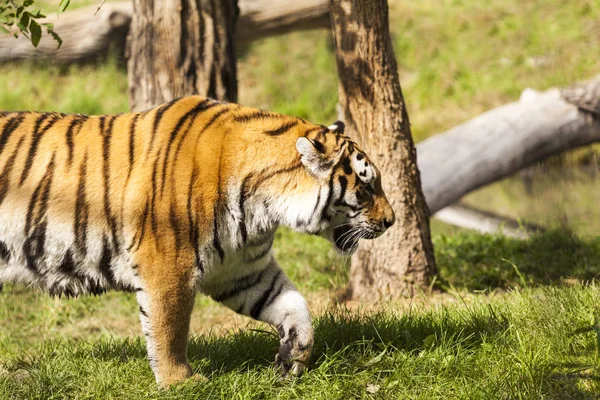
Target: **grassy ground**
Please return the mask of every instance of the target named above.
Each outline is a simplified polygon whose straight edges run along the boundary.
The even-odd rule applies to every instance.
[[[440,273],[437,286],[446,289],[442,294],[424,293],[414,299],[388,303],[375,309],[366,304],[334,305],[332,293],[348,279],[345,262],[329,254],[329,244],[319,239],[283,231],[278,236],[275,247],[284,268],[306,294],[316,319],[316,347],[310,371],[298,381],[279,382],[270,365],[277,346],[274,330],[234,314],[204,297],[198,297],[192,324],[193,337],[188,355],[196,371],[210,378],[208,382],[180,387],[165,393],[155,389],[140,337],[136,302],[131,294],[113,293],[100,297],[60,300],[17,286],[6,286],[0,297],[0,398],[231,398],[463,398],[591,398],[600,393],[599,345],[600,287],[594,282],[600,271],[600,239],[581,239],[565,231],[554,231],[523,241],[464,232],[451,235],[434,234]]]
[[[3,357],[0,372],[0,397],[8,399],[123,399],[171,398],[184,399],[210,398],[261,399],[273,398],[332,399],[364,398],[477,399],[531,399],[548,398],[577,399],[596,398],[600,392],[599,325],[598,285],[577,285],[516,290],[501,296],[466,296],[461,303],[447,304],[442,303],[427,307],[390,305],[393,309],[376,313],[359,314],[342,310],[319,315],[316,319],[316,345],[309,371],[301,379],[280,382],[270,366],[278,344],[274,331],[265,328],[258,330],[239,330],[227,335],[193,336],[188,353],[192,365],[196,372],[209,378],[208,382],[183,385],[165,392],[156,388],[146,359],[143,341],[138,338],[40,341],[10,357]]]

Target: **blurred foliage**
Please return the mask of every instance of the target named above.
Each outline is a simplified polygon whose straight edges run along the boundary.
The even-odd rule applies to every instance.
[[[72,65],[68,66],[46,65],[42,67],[39,63],[29,62],[20,64],[18,68],[9,64],[0,67],[0,110],[58,111],[67,113],[100,114],[118,113],[128,110],[127,85],[126,73],[114,58],[111,58],[100,67],[89,65]]]
[[[54,24],[41,22],[39,21],[46,17],[39,9],[33,8],[34,4],[34,0],[4,0],[4,3],[0,3],[0,33],[11,34],[17,38],[20,34],[30,39],[33,46],[37,47],[41,39],[43,29],[48,34],[52,36],[57,43],[57,47],[60,48],[62,41],[61,37],[54,31]],[[71,0],[60,0],[59,7],[59,12],[65,11]]]

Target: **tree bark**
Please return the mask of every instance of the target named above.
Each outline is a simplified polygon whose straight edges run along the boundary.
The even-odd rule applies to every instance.
[[[330,0],[338,73],[340,78],[339,98],[349,134],[355,137],[378,166],[382,174],[384,189],[396,213],[396,223],[382,238],[363,243],[353,258],[350,270],[349,297],[371,299],[412,295],[416,289],[427,285],[436,271],[434,255],[429,226],[429,213],[422,191],[415,149],[397,72],[397,67],[388,27],[388,8],[386,0]]]
[[[11,35],[0,35],[0,62],[16,61],[33,58],[51,60],[58,63],[91,62],[102,60],[113,50],[119,59],[124,58],[125,42],[132,18],[133,6],[130,2],[121,2],[117,3],[105,3],[97,14],[98,5],[65,12],[58,17],[51,16],[44,21],[55,23],[55,31],[65,40],[59,50],[55,41],[49,35],[44,35],[38,47],[33,47],[30,40],[22,36],[16,39]],[[297,0],[292,2],[287,0],[239,0],[240,15],[237,24],[236,40],[239,45],[265,37],[297,31],[330,27],[328,0]]]
[[[239,11],[236,0],[134,0],[133,16],[128,41],[128,79],[130,107],[133,111],[144,110],[182,96],[196,94],[233,102],[237,101],[237,88],[236,65],[234,40],[235,36],[235,27]]]

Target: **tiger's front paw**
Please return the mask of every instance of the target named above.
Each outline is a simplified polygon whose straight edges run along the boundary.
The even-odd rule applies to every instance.
[[[173,364],[164,366],[161,369],[161,374],[157,377],[157,381],[160,387],[166,388],[172,385],[181,383],[193,377],[193,372],[191,368],[188,363],[183,363],[181,364]]]
[[[286,331],[281,325],[278,329],[281,339],[278,353],[275,358],[275,366],[280,372],[283,377],[298,377],[302,375],[309,361],[313,345],[313,338],[312,329],[309,329],[304,332],[299,332],[297,328],[293,326]]]

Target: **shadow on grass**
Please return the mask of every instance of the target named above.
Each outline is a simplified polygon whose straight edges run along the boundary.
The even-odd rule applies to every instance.
[[[557,367],[564,370],[564,372],[557,372],[550,374],[547,380],[546,385],[549,393],[560,393],[563,395],[558,398],[584,399],[597,399],[598,395],[595,389],[600,387],[600,375],[591,371],[597,370],[597,366],[578,363],[565,363],[561,366],[560,362]]]
[[[438,235],[434,237],[436,256],[442,288],[448,286],[462,287],[472,290],[477,290],[521,286],[558,283],[565,278],[571,278],[587,281],[600,276],[600,238],[582,239],[565,229],[554,229],[525,240],[514,239],[498,235],[484,235],[469,233],[461,233],[451,236]]]
[[[397,315],[389,312],[360,315],[343,311],[333,311],[319,318],[315,324],[315,345],[309,369],[314,369],[334,358],[343,358],[344,362],[338,364],[337,368],[356,369],[356,362],[367,354],[403,352],[410,356],[417,356],[422,350],[448,345],[470,348],[477,347],[483,339],[502,335],[508,328],[508,320],[491,307],[476,310],[466,309],[449,313],[444,312],[435,314],[427,313]],[[188,353],[191,363],[200,366],[200,372],[207,375],[222,374],[236,370],[271,366],[279,344],[278,338],[274,331],[241,330],[223,337],[197,336],[191,340]]]
[[[508,329],[508,320],[491,307],[472,310],[467,308],[452,312],[408,314],[399,315],[389,312],[359,315],[344,311],[332,311],[318,318],[315,324],[315,344],[310,368],[316,368],[331,358],[342,357],[345,361],[341,366],[355,367],[355,361],[369,353],[394,352],[403,352],[410,356],[417,356],[420,351],[448,345],[470,348],[478,347],[484,337],[489,338],[501,335]],[[205,375],[224,374],[232,371],[271,367],[280,342],[275,331],[267,328],[263,330],[243,329],[224,336],[201,335],[192,337],[189,344],[188,357],[193,366]],[[92,359],[122,363],[146,360],[145,342],[141,338],[123,339],[104,338],[91,342],[81,342],[72,347],[72,342],[47,341],[36,357],[25,357],[16,363],[21,367],[41,362],[47,357],[63,356],[78,359]]]

